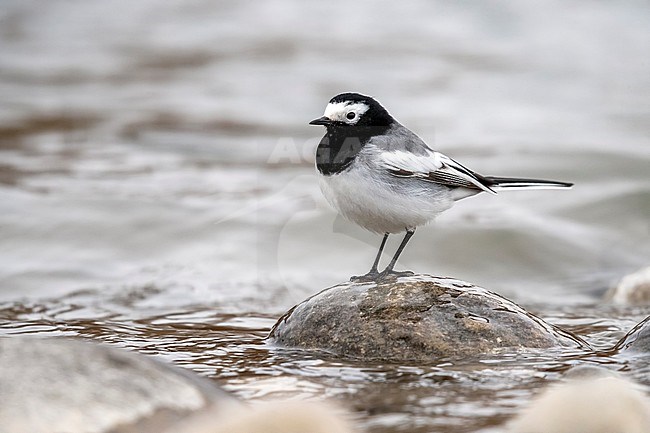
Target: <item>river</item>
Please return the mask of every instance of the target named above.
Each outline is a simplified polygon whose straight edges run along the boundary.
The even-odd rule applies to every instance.
[[[539,177],[575,182],[570,191],[524,191],[464,199],[430,226],[418,230],[397,267],[463,279],[502,294],[544,318],[582,336],[597,349],[607,348],[650,311],[647,307],[614,306],[602,301],[603,293],[624,275],[650,264],[650,11],[644,1],[596,2],[583,0],[457,2],[451,1],[309,3],[290,0],[255,2],[204,0],[181,1],[5,0],[0,6],[0,335],[78,336],[134,349],[194,370],[248,401],[288,398],[328,399],[346,405],[367,432],[494,432],[547,382],[581,360],[627,371],[648,386],[647,370],[620,358],[551,353],[472,360],[443,360],[427,366],[352,363],[273,348],[262,340],[281,313],[317,291],[368,270],[381,239],[337,217],[321,196],[314,168],[314,150],[324,130],[306,123],[321,115],[330,97],[345,90],[373,94],[402,122],[434,147],[482,174]],[[397,236],[386,249],[396,249]]]

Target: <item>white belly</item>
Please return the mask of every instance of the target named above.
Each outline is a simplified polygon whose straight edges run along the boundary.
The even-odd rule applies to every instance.
[[[414,180],[394,177],[387,174],[379,174],[360,170],[353,164],[349,170],[329,176],[320,175],[321,190],[328,201],[341,215],[368,230],[379,233],[397,233],[426,224],[453,205],[450,189]]]

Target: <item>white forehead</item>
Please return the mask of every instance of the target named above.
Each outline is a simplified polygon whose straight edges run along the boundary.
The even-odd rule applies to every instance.
[[[343,120],[348,112],[355,112],[357,115],[355,121],[370,108],[366,103],[362,102],[356,102],[342,101],[344,102],[330,103],[326,107],[324,115],[332,120]]]

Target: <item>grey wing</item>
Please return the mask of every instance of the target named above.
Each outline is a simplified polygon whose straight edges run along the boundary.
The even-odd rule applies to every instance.
[[[460,187],[489,192],[495,194],[494,190],[490,188],[485,178],[445,155],[431,149],[416,135],[402,126],[395,134],[373,138],[372,143],[379,151],[377,155],[380,162],[380,167],[386,169],[390,174],[398,177],[415,178],[451,187]]]

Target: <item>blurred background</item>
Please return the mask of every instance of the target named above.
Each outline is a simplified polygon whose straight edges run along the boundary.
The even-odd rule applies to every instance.
[[[437,149],[485,175],[540,177],[575,182],[574,190],[514,192],[463,200],[428,227],[419,229],[397,268],[451,276],[484,286],[566,323],[573,319],[558,313],[591,304],[593,319],[579,319],[580,325],[599,322],[598,316],[615,317],[602,328],[615,331],[602,337],[607,344],[643,315],[613,314],[599,308],[601,294],[624,275],[650,263],[650,10],[646,1],[611,2],[586,0],[510,1],[316,2],[281,0],[258,2],[207,0],[63,0],[53,1],[3,0],[0,4],[0,299],[7,332],[82,334],[165,356],[217,377],[228,357],[209,367],[173,344],[172,330],[164,344],[145,331],[138,341],[124,321],[173,312],[176,322],[211,322],[216,314],[234,314],[233,329],[268,330],[277,315],[309,295],[368,270],[381,239],[337,217],[321,196],[314,168],[314,150],[324,131],[306,123],[321,115],[330,97],[347,90],[374,95],[395,117]],[[96,325],[110,319],[122,321],[97,332]],[[193,308],[204,308],[198,316],[182,315]],[[387,260],[399,241],[397,236],[387,249]],[[90,321],[71,329],[70,319]]]
[[[576,182],[574,190],[511,193],[462,201],[432,226],[420,229],[400,262],[402,268],[465,279],[518,298],[541,297],[552,302],[602,292],[621,276],[650,262],[650,40],[648,8],[645,1],[618,3],[575,0],[525,3],[445,1],[409,3],[331,2],[316,4],[285,0],[256,4],[233,1],[4,1],[0,7],[0,298],[52,296],[87,287],[111,290],[135,285],[180,286],[179,292],[218,298],[232,292],[260,298],[262,292],[294,291],[293,300],[367,270],[381,239],[338,219],[321,197],[313,167],[313,151],[324,130],[306,123],[321,114],[332,95],[352,90],[374,95],[402,122],[435,147],[483,174],[543,177]]]

